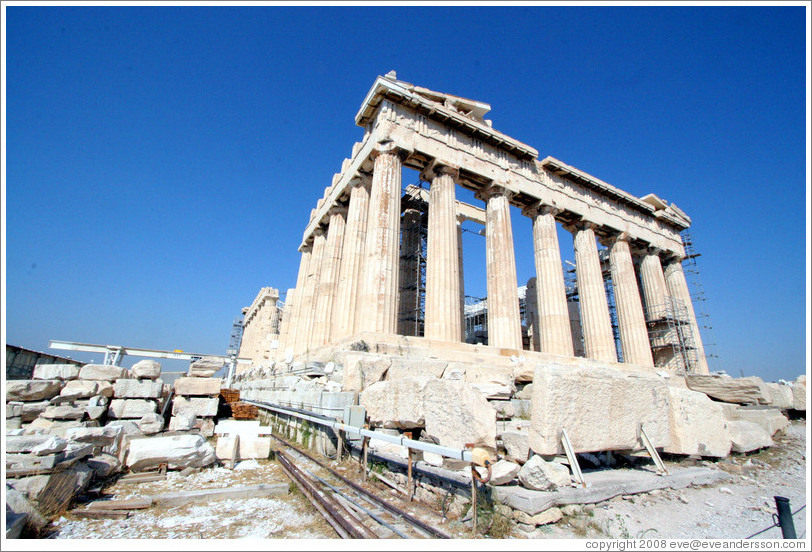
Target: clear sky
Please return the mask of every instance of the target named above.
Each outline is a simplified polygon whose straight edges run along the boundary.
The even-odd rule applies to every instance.
[[[489,103],[494,128],[635,195],[654,193],[678,205],[693,218],[692,234],[720,360],[715,367],[734,375],[759,375],[770,381],[804,373],[807,335],[806,256],[806,13],[803,7],[92,7],[10,7],[6,10],[6,297],[6,342],[43,351],[53,339],[225,354],[232,321],[263,286],[293,287],[298,267],[298,246],[311,209],[363,133],[353,119],[375,77],[395,69],[400,80]],[[466,293],[485,295],[484,238],[465,234]],[[534,276],[530,221],[512,210],[519,284]],[[564,240],[561,255],[572,259],[572,244]],[[417,179],[406,173],[404,185]]]

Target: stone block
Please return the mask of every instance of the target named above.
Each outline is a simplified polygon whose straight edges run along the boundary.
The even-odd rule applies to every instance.
[[[211,358],[206,357],[191,363],[187,375],[190,377],[211,377],[219,370],[223,368],[225,362],[221,359]]]
[[[88,404],[85,408],[85,412],[90,420],[98,420],[105,414],[107,410],[107,406],[93,406]]]
[[[467,443],[472,443],[477,447],[482,447],[494,452],[496,448],[496,411],[480,392],[464,381],[454,380],[431,380],[425,385],[424,398],[425,428],[426,434],[444,446],[463,449]]]
[[[81,367],[79,374],[79,379],[88,380],[95,380],[112,382],[118,379],[125,377],[125,368],[119,366],[96,364],[89,364]]]
[[[51,437],[50,435],[38,434],[33,435],[24,435],[6,436],[5,443],[5,453],[30,453],[37,447],[48,441]]]
[[[472,365],[466,368],[466,373],[465,377],[466,381],[485,395],[488,399],[509,399],[515,391],[513,372],[512,367],[487,365]]]
[[[514,418],[522,419],[526,420],[530,420],[532,413],[532,401],[528,399],[511,399],[511,403],[513,408]]]
[[[525,431],[503,431],[501,435],[502,442],[509,456],[518,463],[523,464],[530,458],[529,433]]]
[[[47,400],[44,401],[30,402],[23,403],[21,418],[23,423],[32,422],[40,416],[51,403]]]
[[[68,442],[60,437],[52,435],[47,440],[32,448],[31,453],[37,456],[44,456],[58,453],[64,451],[68,446]]]
[[[153,468],[165,463],[172,469],[180,469],[188,467],[195,467],[202,468],[212,464],[216,461],[215,450],[199,435],[187,434],[182,435],[134,439],[130,442],[126,464],[132,471],[142,471]]]
[[[108,398],[113,396],[113,386],[110,382],[104,381],[82,380],[68,381],[60,392],[60,396],[69,398],[82,399],[100,395]]]
[[[528,514],[520,510],[515,510],[513,514],[514,519],[519,523],[534,526],[545,525],[558,522],[563,518],[562,510],[556,507],[552,507],[540,513],[533,515]]]
[[[87,460],[87,465],[92,471],[96,478],[101,479],[108,477],[121,470],[121,463],[116,455],[105,453],[101,453]]]
[[[51,477],[50,475],[36,475],[15,479],[7,479],[7,483],[10,484],[12,489],[22,493],[30,500],[35,501],[39,500]]]
[[[150,413],[145,415],[136,422],[141,432],[145,435],[150,435],[161,432],[164,426],[164,420],[162,416],[156,413]]]
[[[368,387],[384,379],[391,364],[391,360],[387,357],[379,357],[370,355],[358,354],[347,354],[344,363],[344,375],[342,385],[342,390],[347,391],[362,392]]]
[[[162,382],[150,380],[126,379],[118,379],[113,386],[113,393],[116,398],[139,399],[158,399],[161,395],[163,386]]]
[[[769,394],[769,405],[783,410],[794,409],[794,398],[792,388],[790,385],[775,383],[765,383],[765,385]]]
[[[514,398],[517,399],[532,400],[532,394],[533,384],[529,383],[524,385],[514,394]]]
[[[192,397],[190,398],[176,396],[173,401],[172,412],[173,416],[183,411],[192,412],[199,417],[212,417],[217,415],[219,402],[219,398]]]
[[[556,462],[548,462],[539,456],[534,454],[522,467],[518,475],[520,483],[526,488],[539,491],[553,491],[561,487],[566,487],[570,485],[571,481],[569,469],[565,466]]]
[[[74,364],[37,364],[33,371],[33,379],[38,380],[74,380],[78,378],[80,367]]]
[[[668,386],[661,376],[640,372],[627,372],[595,366],[566,366],[550,364],[537,366],[533,382],[530,444],[532,451],[542,455],[554,455],[562,453],[561,430],[565,429],[576,452],[588,452],[633,449],[641,446],[638,435],[642,423],[655,448],[669,445],[668,404]]]
[[[391,364],[386,372],[386,380],[395,380],[410,377],[422,377],[441,378],[449,363],[440,360],[420,359],[411,359],[407,357],[392,357]]]
[[[513,404],[510,400],[493,400],[489,399],[489,403],[494,407],[497,412],[497,418],[501,420],[510,419],[515,416],[515,411]],[[481,391],[477,386],[477,384],[473,384],[471,385]]]
[[[6,403],[6,418],[17,417],[22,417],[24,403],[17,401],[14,401]]]
[[[103,427],[77,428],[69,429],[65,432],[65,436],[68,440],[79,443],[91,444],[95,446],[108,446],[114,444],[124,432],[124,428],[121,422],[113,422]]]
[[[66,420],[79,420],[83,418],[85,414],[86,402],[77,401],[70,404],[66,404],[55,406],[48,406],[40,416],[47,419]]]
[[[735,378],[725,375],[689,375],[684,378],[687,386],[691,390],[702,392],[719,401],[740,404],[766,404],[770,397],[764,395],[764,381],[756,377]]]
[[[793,409],[802,411],[806,411],[806,380],[805,376],[799,376],[798,380],[791,385],[793,396]]]
[[[157,405],[155,401],[142,399],[115,399],[110,402],[108,413],[109,418],[124,419],[139,419],[148,414],[155,413],[157,409]]]
[[[121,419],[109,421],[103,428],[114,428],[118,431],[122,431],[124,435],[131,437],[139,437],[143,436],[136,422],[131,419]]]
[[[73,428],[86,427],[89,422],[84,422],[76,420],[53,420],[42,417],[39,417],[27,426],[26,431],[31,433],[42,432],[42,431],[57,434],[65,430]]]
[[[247,435],[240,435],[237,460],[254,459],[266,459],[270,456],[271,438]],[[217,438],[216,453],[218,459],[225,461],[231,460],[235,437],[222,435]]]
[[[16,417],[6,417],[5,425],[6,431],[6,435],[11,431],[21,430],[22,424],[22,418],[18,416]]]
[[[195,428],[196,420],[196,415],[190,411],[186,411],[173,414],[170,420],[168,429],[171,431],[188,431]]]
[[[323,415],[333,418],[339,418],[343,415],[344,407],[356,405],[358,401],[358,393],[351,391],[342,391],[338,392],[322,392],[320,398],[319,412]]]
[[[723,457],[728,456],[732,444],[726,428],[726,418],[721,405],[711,400],[706,394],[679,387],[668,386],[668,390],[670,443],[664,448],[665,452],[675,454]]]
[[[361,393],[360,404],[365,407],[370,425],[378,427],[393,429],[411,429],[425,426],[424,395],[429,378],[423,377],[417,378],[408,378],[392,381],[380,381],[372,384]]]
[[[773,444],[771,437],[763,427],[753,422],[742,420],[732,420],[727,423],[728,432],[732,442],[732,451],[740,453],[748,452],[759,449],[772,446]]]
[[[726,415],[729,420],[743,420],[755,423],[762,427],[770,436],[774,436],[777,432],[785,430],[789,424],[789,420],[776,408],[762,408],[764,407],[750,408],[735,407],[726,409]]]
[[[57,396],[65,384],[63,380],[7,380],[5,388],[6,390],[5,402],[18,401],[25,402],[47,400]]]
[[[146,359],[138,362],[133,365],[130,370],[133,377],[137,379],[144,379],[155,380],[159,378],[161,374],[161,364],[154,360]]]
[[[203,418],[199,417],[195,419],[195,424],[194,428],[198,430],[201,435],[208,438],[213,436],[214,434],[215,423],[213,418]]]
[[[491,477],[488,483],[493,486],[506,485],[515,479],[521,468],[518,464],[504,460],[499,460],[491,466]]]
[[[219,395],[222,384],[222,378],[183,377],[175,379],[174,386],[175,394],[183,396],[214,396]]]

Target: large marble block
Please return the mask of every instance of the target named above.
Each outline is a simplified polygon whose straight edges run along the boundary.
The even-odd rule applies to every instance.
[[[670,442],[665,448],[665,452],[675,454],[725,457],[730,453],[732,443],[726,427],[726,417],[721,405],[711,400],[706,394],[679,387],[669,386],[668,390],[669,402],[669,420]]]

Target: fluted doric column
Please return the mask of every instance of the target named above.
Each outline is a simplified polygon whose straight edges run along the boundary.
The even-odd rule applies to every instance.
[[[299,330],[297,334],[294,354],[301,354],[309,348],[315,316],[315,306],[322,265],[324,261],[326,238],[323,227],[317,227],[313,233],[313,245],[311,259],[309,264],[302,297]]]
[[[425,304],[425,338],[446,341],[459,341],[462,332],[461,323],[459,247],[456,217],[455,182],[458,173],[456,169],[436,164],[427,176],[432,179],[429,193]]]
[[[531,277],[527,282],[526,286],[525,309],[525,317],[527,322],[528,334],[530,339],[529,350],[536,351],[541,351],[540,334],[540,324],[538,308],[537,277]]]
[[[696,373],[709,375],[709,368],[692,300],[682,266],[682,260],[678,257],[673,257],[665,264],[664,274],[666,282],[670,295],[674,298],[682,302],[686,306],[697,355],[697,362]]]
[[[287,353],[287,348],[290,337],[292,319],[295,308],[295,288],[288,288],[286,295],[283,310],[279,324],[279,342],[274,359],[279,361],[284,360]]]
[[[286,303],[291,303],[289,319],[287,323],[287,331],[279,350],[278,360],[283,360],[290,356],[294,353],[297,336],[300,332],[299,324],[300,320],[302,298],[312,255],[312,244],[308,244],[302,248],[296,286],[292,295],[289,291]]]
[[[576,271],[585,353],[586,357],[604,361],[616,362],[617,358],[608,305],[594,230],[594,223],[581,223],[574,228],[574,248],[576,263]]]
[[[402,162],[397,148],[392,143],[379,145],[374,151],[374,165],[371,190],[364,270],[363,285],[359,293],[362,306],[359,330],[391,334],[397,333],[399,277],[399,253],[401,176]]]
[[[320,275],[318,291],[315,304],[315,316],[310,343],[310,348],[320,347],[330,342],[331,334],[331,318],[340,272],[340,267],[344,242],[347,208],[342,206],[332,206],[328,212],[330,217],[325,248],[325,255]]]
[[[478,197],[486,201],[486,252],[488,328],[488,346],[517,349],[522,350],[521,325],[517,292],[518,288],[509,204],[510,192],[499,186],[493,185],[479,192]]]
[[[539,205],[524,210],[524,214],[531,217],[533,222],[533,237],[537,278],[536,284],[538,316],[541,333],[537,339],[541,352],[570,356],[574,355],[571,327],[569,317],[560,251],[558,240],[555,217],[559,211],[551,206]]]
[[[466,337],[465,318],[465,297],[464,274],[464,266],[463,262],[464,257],[463,246],[463,230],[461,225],[462,221],[458,219],[456,224],[457,232],[458,254],[460,304],[460,341],[465,342]]]
[[[644,314],[629,244],[629,237],[625,233],[608,240],[609,252],[609,260],[618,321],[618,326],[623,354],[624,362],[653,368],[654,363],[646,326]]]
[[[417,209],[409,208],[404,211],[401,222],[400,293],[398,334],[409,336],[418,336],[418,328],[419,290],[420,282],[420,262],[419,255],[421,244],[420,229],[422,213]]]
[[[362,273],[365,251],[369,202],[369,192],[370,184],[367,178],[359,178],[352,183],[344,237],[344,245],[339,277],[338,292],[332,316],[334,333],[333,341],[352,335],[356,330],[356,323],[359,306],[358,294],[361,284]]]
[[[640,262],[640,277],[647,320],[657,320],[666,314],[669,295],[658,250],[654,248],[649,248],[643,255]]]

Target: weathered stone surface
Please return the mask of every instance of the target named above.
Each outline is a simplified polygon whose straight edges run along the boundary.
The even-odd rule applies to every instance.
[[[142,471],[166,463],[170,468],[205,467],[215,462],[216,458],[214,449],[199,435],[188,434],[182,435],[133,439],[129,444],[129,449],[126,461],[128,467],[134,471]]]
[[[113,384],[114,397],[119,398],[144,399],[158,399],[161,395],[163,386],[162,382],[149,380],[125,379],[119,379]]]
[[[120,431],[121,431],[126,435],[132,437],[139,437],[143,436],[135,420],[121,419],[119,420],[113,420],[105,424],[104,428],[115,428]]]
[[[8,479],[7,481],[13,489],[24,494],[28,499],[34,501],[39,500],[43,490],[45,489],[51,476],[49,475],[36,475],[27,477],[15,479]]]
[[[249,435],[240,435],[237,460],[252,459],[267,459],[270,454],[271,438]],[[216,453],[218,459],[226,461],[231,460],[235,437],[220,435],[217,440]]]
[[[511,399],[511,403],[513,407],[514,413],[514,418],[526,420],[530,420],[532,413],[532,401],[528,399]]]
[[[108,405],[109,401],[108,397],[101,395],[95,395],[88,400],[88,406],[94,407],[99,406],[103,407]]]
[[[777,408],[765,408],[761,407],[755,408],[745,408],[729,405],[731,406],[725,409],[725,414],[728,420],[743,420],[755,423],[762,427],[770,436],[774,436],[777,432],[782,431],[788,426],[789,421]]]
[[[92,471],[95,477],[100,479],[105,478],[117,472],[121,469],[121,463],[118,458],[118,457],[112,454],[102,453],[87,460],[87,465]]]
[[[796,382],[792,384],[793,402],[793,408],[796,410],[806,411],[806,376],[802,375],[797,378]]]
[[[442,375],[442,379],[455,380],[464,380],[466,375],[466,366],[460,363],[454,362],[450,362],[447,366]]]
[[[194,429],[197,429],[200,434],[205,437],[210,437],[214,435],[215,422],[213,418],[208,418],[197,417],[195,421],[195,425]]]
[[[57,395],[65,384],[63,380],[6,380],[6,394],[5,399],[7,402],[12,401],[37,401],[50,399]]]
[[[509,483],[515,479],[521,468],[518,464],[504,460],[499,460],[491,466],[491,477],[489,483],[494,486],[504,485]]]
[[[32,448],[31,453],[37,456],[42,456],[55,454],[64,450],[67,448],[68,442],[64,439],[57,436],[50,436],[47,440]]]
[[[526,462],[530,456],[529,433],[522,431],[504,431],[501,435],[502,442],[509,456],[514,460],[522,464]]]
[[[554,507],[532,516],[520,510],[514,510],[513,517],[517,522],[533,526],[545,525],[558,522],[563,518],[563,514],[560,508]]]
[[[466,368],[465,380],[482,393],[488,398],[493,399],[509,399],[515,390],[513,371],[511,367],[485,365],[473,365]]]
[[[95,446],[108,446],[114,444],[124,431],[124,428],[121,422],[113,422],[103,427],[81,428],[68,429],[65,433],[67,439],[74,442],[91,444]]]
[[[87,405],[85,408],[85,412],[90,420],[98,420],[106,413],[107,409],[105,406],[95,406]]]
[[[391,360],[387,357],[377,357],[368,355],[354,354],[349,354],[345,356],[344,369],[344,373],[342,387],[343,391],[349,391],[362,392],[368,387],[384,379],[391,364]]]
[[[425,423],[426,435],[436,439],[443,446],[462,448],[468,443],[494,451],[496,447],[496,411],[487,401],[482,394],[465,381],[444,380],[429,380],[425,387],[424,400]]]
[[[33,402],[27,402],[23,403],[21,418],[24,423],[32,422],[40,416],[50,404],[48,400],[43,401]]]
[[[52,380],[56,379],[63,380],[74,380],[78,378],[80,367],[74,364],[40,364],[35,366],[32,377],[36,380]]]
[[[96,364],[89,364],[81,367],[79,374],[79,379],[88,380],[98,380],[112,382],[118,379],[125,377],[125,368],[119,366]]]
[[[532,400],[532,393],[533,385],[534,384],[530,383],[523,386],[522,389],[515,393],[514,398],[519,399]]]
[[[110,402],[108,413],[109,418],[139,419],[148,414],[156,412],[157,406],[156,401],[141,399],[115,399]]]
[[[224,363],[221,359],[209,358],[203,358],[191,363],[187,375],[191,377],[211,377],[219,370],[223,367]]]
[[[172,414],[173,416],[183,411],[193,412],[199,417],[208,417],[215,416],[217,413],[219,402],[218,398],[193,397],[189,398],[176,396],[173,401]]]
[[[575,452],[586,452],[631,449],[641,445],[637,437],[642,423],[655,448],[665,446],[669,443],[667,384],[661,376],[640,372],[624,372],[608,368],[578,366],[538,365],[534,374],[530,440],[531,449],[539,455],[552,455],[562,453],[561,430],[565,428]]]
[[[5,443],[5,452],[10,453],[30,453],[37,447],[47,442],[51,437],[48,435],[17,435],[13,436],[6,436]]]
[[[550,491],[557,489],[559,487],[569,486],[571,482],[569,469],[565,466],[556,462],[548,462],[539,456],[534,454],[522,467],[518,475],[519,480],[523,486],[531,490]]]
[[[515,415],[515,410],[512,401],[508,400],[494,400],[490,399],[488,401],[497,412],[497,417],[499,420],[512,419]],[[476,384],[471,384],[476,388],[477,388]],[[478,388],[481,393],[482,390]]]
[[[138,427],[144,435],[151,435],[163,431],[164,421],[163,417],[156,413],[149,413],[140,418],[137,423]]]
[[[183,411],[171,416],[168,429],[172,431],[188,431],[195,428],[196,418],[197,418],[193,411]]]
[[[6,418],[15,417],[22,417],[23,407],[24,403],[18,401],[6,402]]]
[[[133,365],[130,370],[133,377],[139,379],[146,379],[155,380],[159,378],[161,374],[161,364],[154,360],[146,359],[138,362]]]
[[[713,402],[706,394],[679,387],[668,386],[670,443],[664,448],[665,452],[676,454],[724,457],[728,455],[732,444],[726,428],[726,418],[720,403]]]
[[[732,450],[739,453],[748,452],[773,445],[773,441],[767,431],[759,425],[753,422],[742,420],[732,420],[727,423],[728,432],[732,442]]]
[[[394,381],[380,381],[369,386],[361,393],[360,403],[366,409],[370,425],[388,428],[410,429],[425,426],[424,396],[429,379],[425,377],[407,378]]]
[[[391,361],[391,365],[386,372],[386,380],[395,380],[407,377],[426,377],[441,378],[448,364],[449,363],[443,361],[427,359],[411,359],[407,357],[394,357]]]
[[[785,410],[794,408],[794,398],[791,386],[777,383],[765,383],[765,386],[769,394],[769,404],[774,407]]]
[[[35,433],[44,431],[57,434],[57,432],[72,428],[87,427],[88,422],[84,422],[76,420],[53,420],[42,417],[39,417],[30,423],[26,429],[27,432]]]
[[[215,396],[219,394],[222,383],[222,378],[181,377],[175,380],[174,387],[176,395],[187,396]]]
[[[68,420],[78,420],[84,417],[86,404],[87,403],[78,401],[73,403],[55,406],[48,406],[40,416],[47,419]]]
[[[105,381],[82,380],[68,381],[60,392],[60,396],[81,399],[96,396],[113,397],[113,385]]]
[[[22,420],[19,416],[17,417],[6,417],[5,425],[6,429],[6,433],[13,431],[20,430],[22,426]]]
[[[715,399],[725,402],[741,404],[766,404],[770,398],[762,393],[764,381],[756,377],[734,378],[724,375],[688,375],[685,379],[687,385],[691,390],[702,392]]]

